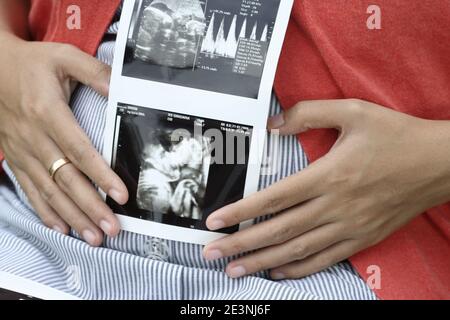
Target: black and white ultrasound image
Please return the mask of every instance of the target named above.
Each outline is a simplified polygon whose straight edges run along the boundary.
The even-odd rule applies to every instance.
[[[207,138],[197,139],[189,133],[174,138],[171,128],[151,128],[149,132],[149,140],[144,147],[141,158],[141,168],[139,176],[137,194],[137,205],[139,209],[165,214],[172,213],[180,217],[201,220],[204,199],[210,164],[209,143]]]
[[[129,30],[122,75],[125,76],[234,95],[257,99],[262,75],[271,38],[279,6],[281,0],[137,0],[135,6]]]
[[[114,169],[126,184],[130,195],[129,202],[121,207],[111,199],[106,200],[116,213],[140,219],[200,230],[207,230],[205,222],[210,213],[243,197],[251,137],[251,127],[180,114],[128,105],[120,105],[117,112],[116,131],[112,163]],[[226,133],[233,130],[233,139],[241,139],[244,143],[226,144]],[[238,225],[218,232],[229,233],[237,231]],[[222,134],[224,143],[217,143],[217,133]],[[233,162],[227,154],[227,150],[231,154]],[[243,147],[242,154],[236,149]],[[213,136],[207,133],[214,132]]]

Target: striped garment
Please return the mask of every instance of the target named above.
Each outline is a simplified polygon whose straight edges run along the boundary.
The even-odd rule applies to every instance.
[[[270,281],[266,272],[240,279],[230,279],[223,271],[230,258],[209,262],[202,258],[202,246],[159,239],[123,231],[116,239],[106,237],[102,248],[92,248],[75,235],[65,236],[45,227],[31,207],[8,165],[4,161],[3,166],[9,178],[3,177],[0,181],[0,271],[6,272],[29,279],[84,299],[361,299],[376,299],[375,295],[347,262],[343,262],[306,278],[296,280]],[[74,94],[71,103],[74,114],[97,149],[101,151],[105,124],[105,112],[108,102],[88,87],[80,86]],[[265,187],[306,167],[307,160],[296,138],[292,136],[279,138],[281,152],[276,153],[280,170],[271,175],[262,175],[260,179],[260,189]],[[114,41],[104,40],[98,51],[97,58],[110,65],[113,61]],[[280,112],[280,107],[275,97],[272,98],[270,111],[271,115]],[[108,31],[109,38],[117,33],[119,22],[114,22]],[[273,138],[269,136],[267,140],[267,152],[271,152]]]

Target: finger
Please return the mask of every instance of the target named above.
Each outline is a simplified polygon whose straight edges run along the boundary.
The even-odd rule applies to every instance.
[[[75,47],[71,46],[64,46],[65,53],[60,56],[60,63],[63,70],[68,76],[82,83],[87,86],[91,87],[103,96],[107,97],[109,92],[109,86],[111,74],[111,68],[110,66],[87,54]]]
[[[104,233],[112,237],[117,236],[120,231],[120,224],[118,220],[111,210],[102,199],[99,194],[92,185],[79,170],[72,165],[69,164],[59,169],[55,176],[55,180],[64,193],[69,196],[78,207],[98,226],[102,229]]]
[[[98,226],[108,235],[112,237],[116,236],[120,230],[119,222],[111,210],[102,199],[99,194],[92,185],[80,171],[76,167],[71,164],[67,164],[58,170],[54,177],[57,184],[68,197]],[[50,167],[56,160],[64,157],[59,149],[52,140],[48,137],[41,136],[39,140],[41,143],[38,150],[39,158],[46,167]]]
[[[47,171],[38,160],[31,158],[27,162],[26,172],[29,172],[30,178],[39,191],[42,199],[47,202],[60,217],[88,242],[91,246],[97,246],[101,245],[103,238],[103,233],[78,207],[58,186],[50,177]]]
[[[344,241],[337,243],[322,251],[303,260],[290,263],[272,270],[271,273],[271,277],[276,280],[287,279],[296,279],[304,277],[320,271],[348,258],[358,251],[362,248],[357,240],[344,240]]]
[[[287,264],[297,260],[301,260],[325,249],[338,242],[342,241],[344,237],[343,231],[341,226],[337,224],[328,224],[310,231],[285,243],[260,250],[252,254],[232,262],[227,266],[226,271],[229,276],[233,278],[240,277]]]
[[[25,173],[21,170],[15,167],[11,166],[16,178],[27,196],[30,203],[46,226],[56,231],[61,233],[66,234],[70,231],[68,225],[58,215],[41,197],[39,192],[36,188],[32,182]]]
[[[233,256],[242,253],[280,244],[297,237],[310,230],[316,227],[327,223],[327,215],[317,213],[322,213],[327,211],[324,207],[322,199],[318,198],[302,205],[291,208],[273,218],[208,244],[204,249],[204,257],[209,260],[217,259],[222,257]]]
[[[247,220],[266,215],[273,214],[319,196],[323,193],[323,185],[321,182],[328,171],[326,163],[323,159],[317,161],[312,165],[303,170],[276,183],[267,188],[239,201],[218,210],[211,214],[205,223],[210,230],[216,230],[235,225]]]
[[[50,136],[54,140],[61,151],[79,170],[85,174],[97,185],[114,200],[120,204],[126,203],[128,199],[128,192],[126,187],[122,181],[118,176],[108,165],[92,144],[90,140],[77,122],[67,105],[60,103],[56,110],[47,115],[46,119],[48,125]]]
[[[351,99],[343,100],[326,100],[304,101],[300,102],[290,109],[269,119],[268,124],[268,129],[277,129],[281,135],[289,135],[304,132],[311,129],[330,128],[334,128],[342,131],[352,119],[361,115],[361,106],[358,100]]]

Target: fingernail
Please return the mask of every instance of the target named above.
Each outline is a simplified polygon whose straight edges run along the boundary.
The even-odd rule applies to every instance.
[[[109,235],[111,234],[113,230],[112,229],[112,224],[106,220],[101,220],[99,224],[100,228],[107,234]]]
[[[52,229],[57,232],[63,234],[64,234],[64,232],[63,228],[59,227],[61,226],[55,225]]]
[[[277,115],[276,115],[272,117],[269,119],[268,124],[269,129],[276,129],[284,125],[285,121],[284,119],[284,115],[282,113]]]
[[[226,225],[224,221],[220,220],[213,220],[209,222],[208,223],[208,227],[209,229],[214,231],[215,230],[223,229]]]
[[[108,193],[109,196],[118,203],[121,204],[123,204],[125,201],[125,195],[121,192],[118,190],[114,188],[112,188]]]
[[[214,250],[209,250],[205,252],[204,256],[206,260],[212,261],[213,260],[217,260],[223,257],[223,255],[221,251],[217,249],[212,249]]]
[[[243,276],[246,275],[246,269],[242,266],[237,266],[228,270],[227,273],[231,278],[238,278]]]
[[[83,231],[82,235],[85,241],[89,243],[90,244],[94,244],[96,242],[96,238],[95,234],[91,231],[90,230],[87,230]]]
[[[279,272],[273,272],[271,276],[273,280],[280,280],[285,279],[285,275],[283,273]]]

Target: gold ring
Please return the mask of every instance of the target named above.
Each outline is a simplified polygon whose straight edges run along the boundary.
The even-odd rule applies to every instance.
[[[68,164],[71,163],[69,159],[66,157],[59,159],[54,162],[49,169],[49,173],[51,178],[54,180],[55,175],[59,169]]]

